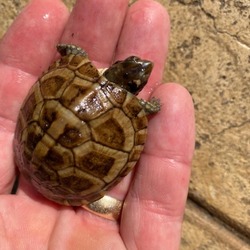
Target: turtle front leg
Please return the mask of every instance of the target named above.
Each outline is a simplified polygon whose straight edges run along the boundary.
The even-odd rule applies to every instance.
[[[87,56],[86,50],[85,52],[81,47],[71,44],[58,44],[57,47],[58,52],[62,55],[60,56],[64,56],[72,54],[75,55],[80,55],[84,57],[88,57]]]
[[[140,103],[147,115],[148,114],[153,114],[158,112],[158,110],[159,112],[161,107],[160,100],[155,98],[154,96],[150,101],[146,101],[142,99],[139,100]]]

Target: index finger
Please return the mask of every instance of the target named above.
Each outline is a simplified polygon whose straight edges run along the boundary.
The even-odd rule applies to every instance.
[[[107,67],[111,63],[120,33],[121,28],[122,28],[128,5],[128,0],[115,0],[117,1],[109,0],[93,0],[89,1],[83,0],[78,0],[71,14],[62,37],[61,40],[64,43],[68,43],[77,45],[83,48],[89,55],[90,59],[96,62],[96,67]]]

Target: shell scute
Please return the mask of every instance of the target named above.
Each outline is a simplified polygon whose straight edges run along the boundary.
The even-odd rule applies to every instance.
[[[73,150],[76,158],[75,157],[76,166],[80,169],[97,177],[105,181],[105,182],[109,182],[113,180],[125,165],[128,159],[128,154],[124,152],[113,149],[102,145],[95,142],[90,141],[78,147]]]
[[[65,89],[66,86],[69,85],[74,78],[74,74],[72,70],[67,69],[63,68],[64,69],[55,69],[51,71],[50,71],[41,78],[39,82],[40,82],[40,90],[42,95],[44,99],[59,99]]]
[[[138,100],[135,96],[129,95],[127,95],[127,97],[125,101],[124,102],[122,107],[127,116],[131,118],[131,119],[136,118],[138,117],[140,120],[140,116],[139,118],[138,115],[141,111],[141,116],[145,116],[146,118],[146,115],[143,109],[143,108],[138,101]]]
[[[94,140],[103,145],[105,145],[111,148],[124,151],[130,151],[134,145],[134,134],[135,132],[132,126],[131,120],[127,117],[121,109],[114,108],[96,119],[89,122]]]
[[[109,82],[105,84],[106,85],[102,87],[102,89],[109,100],[111,101],[114,106],[121,107],[123,104],[127,96],[127,91],[119,87],[117,87],[112,83]]]

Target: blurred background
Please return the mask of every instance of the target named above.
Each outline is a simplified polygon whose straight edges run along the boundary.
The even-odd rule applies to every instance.
[[[169,54],[165,69],[164,82],[179,82],[188,89],[194,100],[196,115],[196,148],[192,171],[189,194],[186,208],[182,235],[181,250],[197,249],[201,250],[212,249],[218,250],[237,249],[250,249],[250,97],[250,0],[157,0],[168,10],[171,20],[171,34]],[[0,39],[14,19],[29,0],[0,0]],[[75,0],[63,0],[70,10],[74,7]]]

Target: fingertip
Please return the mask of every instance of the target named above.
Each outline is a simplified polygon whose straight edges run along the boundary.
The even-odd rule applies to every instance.
[[[169,16],[165,8],[159,3],[155,1],[149,0],[141,0],[136,2],[129,8],[119,42],[116,54],[116,57],[119,59],[126,57],[131,54],[135,53],[139,56],[146,57],[153,60],[153,57],[157,57],[152,49],[163,52],[163,50],[161,49],[168,50],[163,46],[167,46],[168,38],[170,31],[170,21]]]
[[[0,60],[7,65],[18,68],[24,71],[38,76],[49,64],[54,56],[54,52],[56,52],[55,47],[61,35],[68,17],[69,13],[65,5],[59,0],[31,0],[17,17],[8,30],[1,41],[0,48]]]
[[[163,109],[165,105],[166,106],[169,106],[170,104],[173,109],[173,111],[176,109],[180,109],[185,108],[191,111],[193,111],[193,102],[192,97],[190,93],[187,88],[186,88],[180,84],[176,83],[162,83],[164,84],[160,84],[157,86],[152,94],[152,96],[156,96],[162,101]]]
[[[128,0],[115,0],[117,1],[109,0],[94,0],[90,1],[77,1],[75,6],[71,14],[62,37],[62,41],[68,43],[72,43],[82,47],[87,51],[91,59],[96,62],[96,65],[102,67],[107,67],[111,63],[117,44],[117,43],[127,10],[128,6]]]
[[[116,54],[116,58],[123,58],[130,54],[136,53],[138,56],[147,57],[150,59],[155,59],[152,57],[156,57],[152,49],[163,52],[163,47],[165,52],[168,40],[168,36],[170,31],[170,23],[169,16],[165,8],[159,3],[154,1],[148,0],[142,0],[136,2],[129,8],[119,42]]]
[[[168,30],[169,32],[170,26],[169,27],[170,22],[170,18],[168,13],[163,5],[157,1],[153,0],[139,0],[141,1],[136,1],[133,5],[132,3],[133,9],[132,13],[134,12],[138,12],[137,20],[136,21],[140,22],[149,21],[149,25],[151,22],[153,17],[153,19],[160,17],[158,18],[163,20],[162,21],[162,22],[166,22]]]

